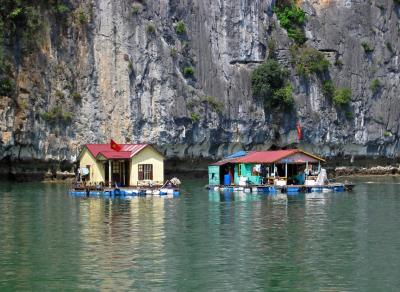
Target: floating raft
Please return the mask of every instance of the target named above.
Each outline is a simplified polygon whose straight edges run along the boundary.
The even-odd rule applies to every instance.
[[[166,188],[154,189],[143,189],[145,188],[129,189],[115,188],[113,189],[96,190],[86,189],[70,189],[68,194],[75,196],[98,197],[110,197],[115,198],[122,197],[149,196],[153,195],[164,196],[169,195],[167,196],[179,197],[180,193],[179,189]]]
[[[210,186],[212,185],[207,186],[207,189],[217,191],[226,192],[242,191],[248,193],[269,193],[273,194],[278,192],[290,194],[302,193],[323,192],[338,192],[351,191],[355,185],[350,183],[346,184],[340,183],[333,183],[325,185],[317,186],[293,185],[280,186],[270,185],[246,186]]]

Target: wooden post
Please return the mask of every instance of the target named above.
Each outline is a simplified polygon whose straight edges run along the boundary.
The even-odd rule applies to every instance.
[[[123,179],[123,184],[125,187],[125,167],[126,169],[125,165],[126,161],[123,161],[122,164],[123,169],[122,167]]]
[[[321,169],[321,165],[319,160],[318,165],[318,173],[319,173]]]
[[[308,160],[306,163],[306,169],[307,171],[305,173],[305,180],[310,172],[308,168],[309,167]]]
[[[112,187],[112,162],[113,161],[109,160],[109,187]]]
[[[288,166],[286,162],[285,164],[285,176],[287,181],[288,168],[286,167]]]

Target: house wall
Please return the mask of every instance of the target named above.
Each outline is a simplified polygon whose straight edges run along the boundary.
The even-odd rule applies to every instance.
[[[97,182],[95,183],[103,182],[103,184],[105,180],[104,171],[104,166],[102,162],[98,162],[93,156],[87,149],[84,149],[79,161],[79,164],[80,168],[87,167],[88,164],[90,166],[90,170],[88,182]]]
[[[248,178],[248,182],[252,184],[261,184],[261,177],[259,176],[253,176],[252,173],[252,169],[255,164],[239,164],[239,165],[241,172],[241,176],[247,177]],[[235,176],[235,183],[236,181],[236,174]]]
[[[141,151],[136,155],[132,158],[131,162],[130,177],[130,185],[138,185],[138,164],[153,164],[153,181],[159,184],[164,184],[164,157],[153,148],[151,147],[147,147]]]
[[[209,185],[220,185],[220,167],[218,166],[210,166],[208,167]]]

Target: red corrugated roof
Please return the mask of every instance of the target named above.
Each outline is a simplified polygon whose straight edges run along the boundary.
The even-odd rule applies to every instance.
[[[240,163],[272,163],[282,159],[286,157],[299,152],[299,150],[297,149],[292,149],[288,150],[266,151],[255,151],[249,152],[247,156],[237,158],[235,162]]]
[[[112,149],[110,144],[86,144],[85,146],[94,157],[96,157],[99,155],[103,155],[105,158],[110,159],[128,159],[132,157],[148,146],[150,145],[146,144],[118,144],[121,146],[121,150],[119,151]]]
[[[324,161],[324,160],[299,149],[290,149],[288,150],[264,151],[251,151],[247,153],[247,155],[241,157],[230,159],[225,159],[217,162],[211,165],[219,166],[229,163],[262,163],[267,164],[276,162],[282,159],[297,153],[301,153],[319,160]]]

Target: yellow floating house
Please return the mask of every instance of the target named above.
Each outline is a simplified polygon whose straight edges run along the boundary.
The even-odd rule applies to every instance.
[[[162,185],[164,182],[164,156],[149,144],[117,144],[111,140],[111,144],[85,144],[78,157],[81,178],[87,183],[98,184],[102,183],[107,186],[125,186],[150,185]]]

